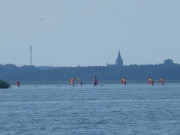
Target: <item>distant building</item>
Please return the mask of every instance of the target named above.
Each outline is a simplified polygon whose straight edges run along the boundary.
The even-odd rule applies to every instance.
[[[114,64],[107,64],[107,67],[123,67],[123,60],[121,56],[120,51],[118,53],[118,58],[117,56],[116,63]]]

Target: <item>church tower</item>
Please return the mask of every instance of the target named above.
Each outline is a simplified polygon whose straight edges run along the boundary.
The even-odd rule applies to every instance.
[[[122,60],[120,52],[119,50],[118,56],[116,60],[116,66],[121,66],[122,68],[123,64],[123,58]]]

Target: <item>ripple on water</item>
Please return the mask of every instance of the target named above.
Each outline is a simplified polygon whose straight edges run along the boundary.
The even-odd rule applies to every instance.
[[[88,135],[95,134],[105,134],[109,135],[114,134],[121,134],[125,135],[138,134],[179,134],[180,132],[180,111],[179,107],[180,105],[180,84],[167,84],[163,87],[157,86],[151,87],[144,84],[130,84],[125,87],[119,85],[115,85],[104,85],[104,87],[94,87],[90,85],[85,85],[82,87],[77,87],[73,88],[65,86],[60,87],[49,85],[42,85],[35,87],[30,85],[19,88],[13,87],[10,89],[0,91],[0,131],[1,135],[24,135],[31,134],[29,135],[46,134],[50,135],[69,134],[78,134],[76,135],[84,134]]]

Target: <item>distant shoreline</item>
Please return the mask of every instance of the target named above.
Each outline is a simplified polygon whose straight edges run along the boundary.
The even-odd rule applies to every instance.
[[[38,67],[32,66],[26,66],[18,67],[14,65],[10,64],[6,64],[8,65],[0,65],[0,79],[5,81],[11,84],[15,84],[15,81],[18,80],[20,81],[20,84],[69,84],[70,79],[73,77],[76,84],[78,81],[77,76],[79,76],[81,81],[85,84],[92,84],[94,76],[96,75],[100,84],[116,84],[121,83],[122,78],[125,77],[128,85],[128,83],[148,83],[148,81],[149,77],[153,77],[151,78],[156,82],[154,83],[158,83],[161,76],[163,77],[165,83],[180,83],[180,64],[170,64],[148,65],[134,65],[118,67],[105,67],[101,66],[93,67],[75,67],[61,68],[63,67],[55,68],[49,68],[43,69]]]

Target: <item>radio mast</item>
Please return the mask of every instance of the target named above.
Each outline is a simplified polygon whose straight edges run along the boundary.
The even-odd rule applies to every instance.
[[[32,67],[32,46],[30,46],[30,64]]]

